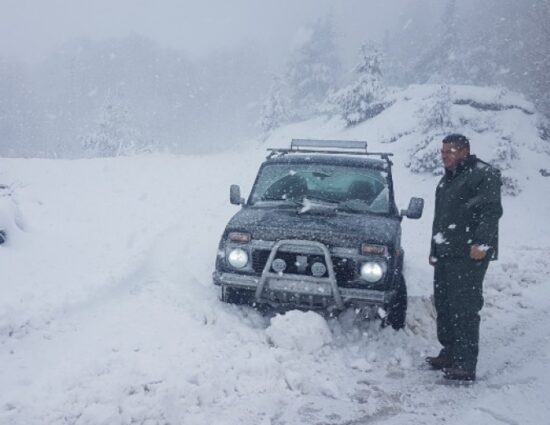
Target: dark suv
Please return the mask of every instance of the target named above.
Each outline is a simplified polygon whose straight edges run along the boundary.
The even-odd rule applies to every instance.
[[[369,153],[366,142],[312,140],[293,140],[290,149],[269,149],[270,154],[260,168],[250,195],[247,201],[241,198],[239,185],[230,187],[230,202],[243,207],[228,223],[220,241],[213,280],[221,289],[221,301],[235,304],[268,305],[279,308],[319,309],[338,312],[350,307],[377,314],[396,329],[404,327],[407,304],[407,291],[402,272],[404,254],[401,244],[401,221],[403,217],[418,219],[422,216],[423,198],[412,198],[407,210],[399,212],[395,204],[389,153]]]

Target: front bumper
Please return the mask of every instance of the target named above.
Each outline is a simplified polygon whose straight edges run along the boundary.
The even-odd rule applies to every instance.
[[[322,243],[316,241],[302,240],[280,240],[273,245],[263,269],[261,276],[219,271],[214,272],[213,279],[215,284],[249,291],[254,293],[253,299],[259,304],[264,303],[275,305],[286,305],[310,308],[334,308],[342,310],[346,307],[386,306],[394,296],[394,290],[376,290],[364,288],[350,288],[338,286],[333,263],[328,247]],[[323,257],[326,265],[328,276],[316,277],[309,275],[290,273],[273,273],[272,264],[278,252],[293,249],[299,252],[307,251],[314,252]]]
[[[265,289],[260,299],[256,298],[256,302],[274,304],[293,304],[297,306],[308,305],[318,305],[325,308],[335,304],[333,290],[326,283],[314,278],[298,280],[283,278],[284,275],[275,279],[268,279]],[[395,291],[391,290],[380,290],[349,288],[337,288],[338,292],[342,301],[343,306],[352,307],[378,306],[383,307],[390,303]],[[223,272],[213,272],[213,278],[214,284],[257,292],[261,277],[257,276]]]

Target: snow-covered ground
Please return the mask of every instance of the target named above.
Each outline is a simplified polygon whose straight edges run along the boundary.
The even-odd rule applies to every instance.
[[[536,115],[527,113],[530,105],[489,112],[490,116],[476,121],[478,129],[489,123],[485,132],[465,129],[480,157],[494,160],[499,140],[507,140],[512,129],[516,155],[503,160],[521,193],[503,198],[505,214],[501,222],[501,258],[490,266],[486,282],[477,384],[460,388],[441,385],[439,373],[422,368],[423,356],[438,352],[431,300],[431,270],[427,260],[436,176],[430,173],[410,173],[411,149],[427,133],[413,123],[427,92],[417,86],[397,100],[391,109],[353,129],[344,130],[338,120],[320,118],[280,129],[263,145],[244,143],[227,152],[205,156],[154,156],[84,160],[0,159],[0,182],[10,187],[0,193],[1,225],[8,229],[9,240],[0,250],[0,424],[360,424],[545,424],[550,416],[547,395],[550,391],[549,267],[550,247],[547,219],[550,215],[550,179],[538,172],[549,160],[542,140],[536,137]],[[287,146],[291,137],[368,139],[373,150],[394,151],[394,169],[398,206],[405,208],[410,196],[423,196],[427,202],[423,219],[402,222],[410,305],[406,329],[399,332],[371,323],[354,323],[351,313],[328,321],[313,313],[290,312],[283,316],[263,317],[251,309],[221,304],[211,279],[218,239],[228,218],[237,210],[228,201],[228,184],[237,182],[247,194],[267,146]],[[453,118],[476,115],[461,103]],[[481,103],[496,94],[474,91]],[[517,98],[504,101],[500,102],[518,106]]]

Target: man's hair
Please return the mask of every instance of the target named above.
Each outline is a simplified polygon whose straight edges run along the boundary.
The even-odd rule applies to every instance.
[[[443,144],[452,143],[453,143],[458,146],[456,147],[463,148],[468,148],[469,150],[470,146],[469,139],[463,135],[455,133],[456,134],[451,134],[446,136],[442,141]]]

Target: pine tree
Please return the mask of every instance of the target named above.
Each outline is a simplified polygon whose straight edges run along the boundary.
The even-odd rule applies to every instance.
[[[286,78],[289,88],[292,113],[294,119],[305,119],[314,114],[325,99],[329,91],[336,83],[339,66],[334,39],[334,34],[330,19],[320,20],[310,29],[303,34],[303,39],[294,48],[287,66]]]
[[[145,146],[139,132],[130,125],[130,115],[128,109],[122,104],[110,98],[105,105],[97,124],[97,130],[82,138],[82,147],[90,156],[109,157],[132,154],[143,150]]]
[[[408,166],[412,171],[417,173],[430,172],[436,175],[441,174],[440,146],[441,140],[448,134],[454,130],[453,125],[451,112],[452,102],[451,91],[448,85],[443,85],[428,99],[428,103],[427,107],[420,111],[420,121],[422,126],[422,130],[425,136],[417,142],[413,149]]]
[[[0,156],[4,154],[11,154],[16,151],[28,153],[39,150],[40,146],[33,146],[33,142],[36,143],[36,118],[34,115],[34,104],[32,100],[28,74],[26,67],[19,63],[8,63],[0,58]]]
[[[550,102],[547,95],[550,91],[550,31],[548,23],[550,16],[550,0],[528,0],[521,2],[514,0],[487,0],[476,7],[476,15],[469,20],[465,40],[462,46],[464,61],[471,69],[474,84],[500,85],[526,94],[546,115],[550,117]]]
[[[289,118],[288,112],[289,106],[289,100],[285,93],[285,89],[283,81],[279,77],[274,77],[272,83],[270,91],[267,98],[263,103],[259,123],[260,128],[266,133],[267,133],[287,122]]]
[[[420,83],[498,85],[526,94],[546,116],[550,117],[550,99],[547,95],[550,91],[550,6],[550,0],[486,0],[468,5],[454,0],[446,0],[442,12],[439,26],[429,25],[416,25],[413,32],[410,28],[420,18],[414,13],[423,14],[422,4],[411,5],[406,16],[406,29],[391,42],[394,63],[404,64],[404,76],[398,78],[400,84]]]
[[[433,102],[427,110],[426,110],[423,122],[424,128],[424,132],[435,131],[443,134],[452,130],[451,109],[452,101],[450,89],[448,85],[442,85],[439,90],[435,93]]]
[[[550,118],[550,99],[548,95],[550,92],[550,27],[548,23],[550,16],[550,0],[536,0],[531,3],[528,16],[532,24],[531,26],[533,34],[528,39],[529,46],[527,59],[532,68],[530,81],[532,81],[527,91],[548,118]]]
[[[413,69],[414,74],[420,77],[420,82],[439,83],[454,83],[463,84],[472,82],[471,73],[472,73],[470,64],[463,58],[468,54],[468,50],[463,47],[462,35],[459,31],[459,19],[456,9],[456,0],[447,0],[445,4],[443,13],[437,29],[433,36],[433,42],[418,57]]]
[[[360,61],[353,71],[357,74],[357,78],[355,82],[334,94],[331,98],[331,102],[337,104],[340,110],[342,116],[348,125],[353,125],[361,122],[380,112],[378,107],[372,107],[376,104],[380,104],[386,91],[381,70],[381,54],[379,49],[373,45],[362,45],[360,52]]]

